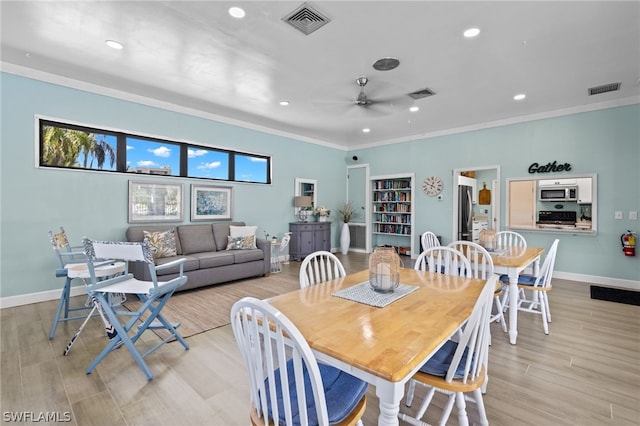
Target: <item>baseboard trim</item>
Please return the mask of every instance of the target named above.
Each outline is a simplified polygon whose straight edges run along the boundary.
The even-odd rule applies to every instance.
[[[49,301],[59,299],[62,291],[59,289],[42,292],[39,292],[0,298],[0,309],[1,309]],[[70,296],[87,295],[84,285],[80,286],[75,286],[70,288]]]

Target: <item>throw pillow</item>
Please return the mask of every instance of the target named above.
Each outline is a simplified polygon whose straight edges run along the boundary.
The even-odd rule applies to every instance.
[[[154,232],[144,231],[144,237],[148,239],[155,258],[161,258],[175,256],[177,255],[175,234],[175,230],[171,229],[163,232]]]
[[[230,236],[234,238],[238,237],[255,236],[257,231],[258,226],[238,226],[230,225],[229,228],[230,232]]]
[[[249,235],[251,236],[237,237],[233,237],[229,236],[226,250],[237,250],[256,249],[255,239],[255,235]]]

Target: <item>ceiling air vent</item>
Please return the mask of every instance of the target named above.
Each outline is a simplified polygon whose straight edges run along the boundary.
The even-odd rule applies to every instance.
[[[288,15],[281,19],[285,22],[288,23],[306,35],[308,35],[330,22],[330,19],[308,5],[305,3],[299,7]]]
[[[611,83],[599,86],[593,87],[588,89],[588,95],[590,96],[618,90],[620,89],[621,83],[619,82],[617,83]]]
[[[421,99],[427,97],[432,96],[436,94],[436,92],[431,89],[427,88],[420,90],[408,94],[411,98],[416,99]]]

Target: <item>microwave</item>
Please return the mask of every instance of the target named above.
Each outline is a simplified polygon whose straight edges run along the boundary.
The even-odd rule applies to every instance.
[[[539,201],[577,201],[578,195],[578,191],[577,186],[564,186],[554,185],[552,186],[541,186],[539,189]]]

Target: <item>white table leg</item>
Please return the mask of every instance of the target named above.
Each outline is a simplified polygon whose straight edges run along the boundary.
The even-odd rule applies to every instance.
[[[398,418],[400,401],[404,394],[404,383],[393,382],[376,383],[376,394],[379,399],[379,408],[380,412],[378,420],[378,426],[396,426],[400,423]]]
[[[518,305],[518,289],[517,285],[518,281],[518,273],[515,269],[509,272],[509,318],[509,338],[511,344],[515,345],[517,340],[517,327]]]

